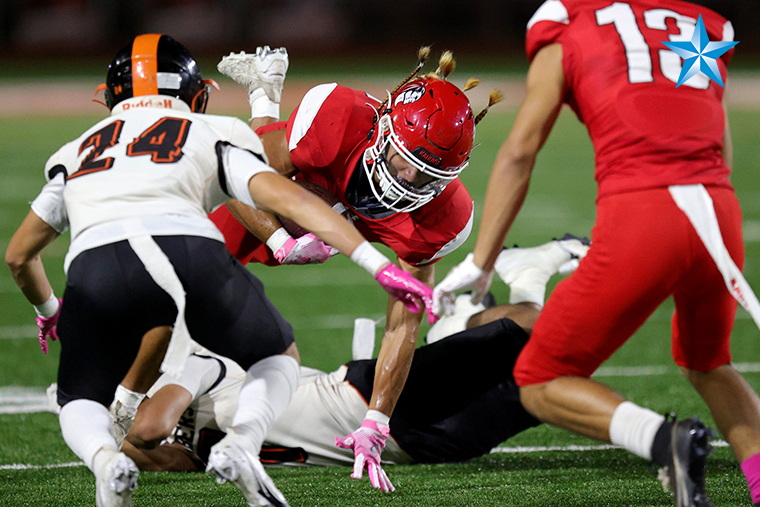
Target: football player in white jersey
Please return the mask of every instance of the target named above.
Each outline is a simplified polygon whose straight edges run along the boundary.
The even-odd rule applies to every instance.
[[[259,139],[239,118],[204,115],[209,83],[202,78],[196,62],[183,46],[166,35],[147,34],[136,37],[116,55],[109,68],[104,95],[112,114],[57,151],[45,166],[46,185],[9,243],[5,258],[19,287],[38,313],[41,344],[60,335],[61,353],[58,376],[61,432],[67,444],[95,474],[97,506],[129,506],[139,471],[131,459],[118,451],[108,410],[115,390],[132,363],[144,336],[174,330],[161,369],[177,376],[197,344],[235,360],[246,372],[235,412],[225,438],[212,449],[207,470],[221,482],[232,481],[251,505],[288,505],[258,461],[259,448],[270,425],[287,406],[299,382],[299,364],[292,328],[265,296],[261,282],[230,256],[223,244],[223,238],[206,214],[232,197],[258,208],[269,210],[293,219],[370,271],[383,288],[419,312],[430,299],[430,290],[394,266],[328,205],[269,167]],[[38,253],[70,226],[71,242],[64,265],[68,278],[62,304],[54,295]]]
[[[588,249],[588,241],[567,235],[538,247],[505,249],[497,262],[498,275],[510,285],[510,304],[497,306],[467,305],[468,295],[461,295],[455,324],[440,321],[427,335],[435,334],[437,343],[416,349],[407,383],[390,423],[390,434],[382,455],[382,464],[457,462],[480,456],[512,436],[536,424],[520,404],[510,367],[522,348],[543,305],[546,283],[557,272],[566,274],[573,270]],[[149,397],[142,403],[122,449],[145,471],[202,470],[211,446],[225,434],[237,405],[237,394],[245,374],[234,361],[206,352],[189,357],[181,379],[163,375],[149,392]],[[261,463],[295,465],[352,465],[355,458],[350,450],[335,447],[335,436],[358,424],[364,416],[373,387],[376,359],[353,360],[330,374],[301,366],[301,381],[291,403],[268,431],[261,454]],[[462,332],[453,332],[460,325]]]

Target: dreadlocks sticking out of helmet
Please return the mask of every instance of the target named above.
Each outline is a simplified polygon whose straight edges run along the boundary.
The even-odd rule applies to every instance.
[[[473,228],[473,201],[458,176],[467,166],[473,146],[476,123],[482,119],[487,108],[476,117],[463,90],[447,79],[456,65],[451,51],[442,53],[437,72],[419,75],[431,51],[422,47],[415,70],[391,92],[383,103],[365,92],[326,82],[310,89],[286,121],[279,121],[279,102],[288,62],[285,49],[260,48],[253,54],[232,53],[218,64],[219,70],[246,88],[252,111],[251,125],[261,137],[269,163],[284,175],[324,187],[347,212],[353,225],[370,241],[384,244],[397,254],[397,265],[428,286],[434,285],[434,263],[463,244]],[[386,322],[373,390],[362,427],[337,444],[352,447],[357,456],[354,477],[360,477],[366,467],[373,486],[387,492],[394,488],[379,466],[379,455],[384,445],[396,445],[387,437],[390,418],[406,380],[422,317],[391,301],[387,306]],[[210,216],[224,234],[228,249],[244,264],[254,261],[270,265],[320,263],[334,255],[334,249],[309,234],[294,238],[276,217],[232,201]],[[493,92],[488,107],[500,99],[500,94]],[[464,86],[467,90],[478,84],[473,78]]]

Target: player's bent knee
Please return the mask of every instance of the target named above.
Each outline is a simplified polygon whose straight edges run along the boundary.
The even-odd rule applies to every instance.
[[[546,410],[546,384],[534,384],[520,387],[520,401],[524,408],[532,415],[538,419],[543,421],[542,415]]]
[[[162,420],[146,420],[144,419],[135,421],[128,434],[127,439],[131,444],[140,449],[152,449],[156,447],[165,439],[170,436],[175,426],[175,424]]]

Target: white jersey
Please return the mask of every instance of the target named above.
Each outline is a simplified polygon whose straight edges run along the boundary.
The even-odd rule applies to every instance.
[[[301,367],[301,380],[288,408],[275,422],[268,432],[264,443],[278,447],[301,448],[307,453],[306,465],[351,465],[354,461],[353,450],[335,447],[335,437],[342,437],[359,428],[369,407],[360,394],[345,378],[347,367],[342,366],[330,374],[311,368]],[[149,392],[149,396],[165,385],[174,384],[186,388],[194,400],[177,428],[187,443],[192,442],[192,449],[197,452],[200,433],[203,427],[227,432],[238,405],[238,395],[245,376],[245,371],[233,361],[203,350],[197,354],[215,357],[225,363],[226,371],[223,379],[216,378],[220,371],[218,362],[191,357],[179,380],[164,374]],[[382,454],[382,462],[388,464],[405,464],[413,461],[409,455],[401,449],[391,435]]]
[[[59,232],[71,227],[71,245],[65,264],[67,269],[74,257],[84,250],[147,233],[153,235],[190,235],[208,237],[223,242],[223,237],[206,215],[232,196],[255,208],[247,186],[251,177],[261,171],[274,171],[267,165],[261,142],[249,126],[237,118],[193,113],[183,101],[167,96],[137,96],[119,103],[113,108],[111,116],[99,122],[74,141],[65,145],[48,160],[44,171],[49,183],[32,206],[34,212]]]

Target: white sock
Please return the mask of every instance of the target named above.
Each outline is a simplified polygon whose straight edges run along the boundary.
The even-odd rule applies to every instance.
[[[83,399],[79,399],[70,402],[61,408],[59,419],[63,438],[71,450],[95,473],[94,458],[97,452],[102,448],[112,449],[115,453],[117,447],[114,438],[111,433],[112,421],[107,409],[98,402]]]
[[[238,409],[233,418],[232,424],[235,432],[239,434],[244,434],[253,440],[257,449],[261,446],[268,431],[274,422],[287,408],[298,385],[300,376],[298,363],[294,358],[284,355],[276,355],[263,359],[250,367],[239,395]]]
[[[651,451],[656,433],[665,420],[664,416],[653,411],[639,406],[629,401],[625,401],[618,406],[613,414],[609,430],[611,443],[622,447],[636,455],[647,460],[652,460]]]

